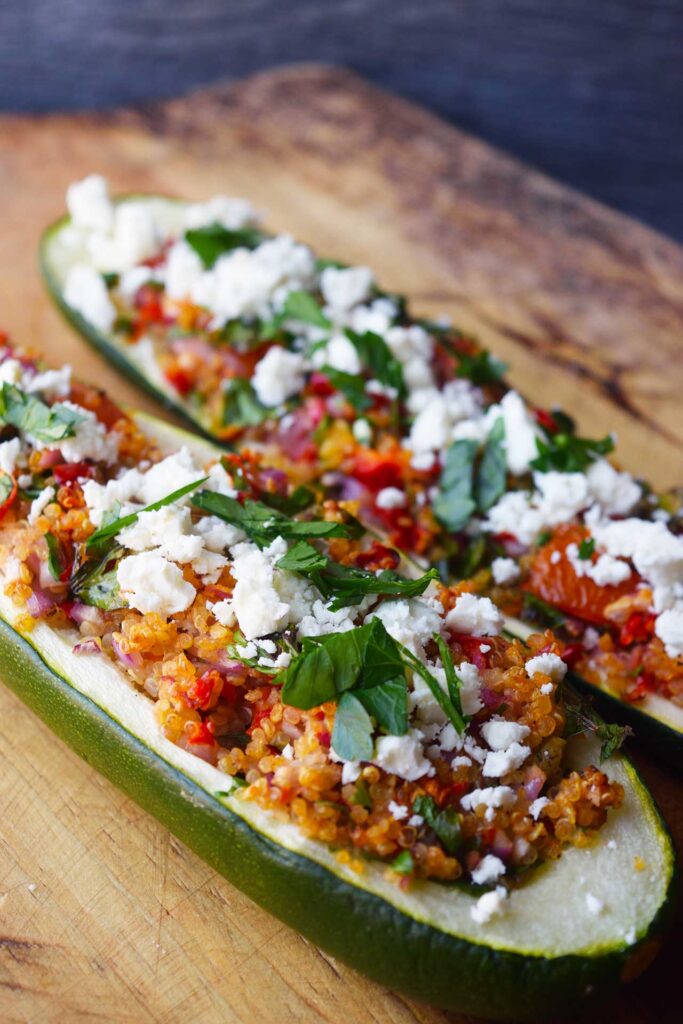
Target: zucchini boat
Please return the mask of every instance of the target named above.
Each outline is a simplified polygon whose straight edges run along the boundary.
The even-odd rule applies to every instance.
[[[674,870],[671,840],[652,800],[630,763],[616,751],[620,733],[584,715],[562,684],[565,668],[551,633],[508,643],[494,604],[459,587],[441,588],[430,571],[417,579],[400,575],[398,557],[364,532],[346,504],[305,496],[256,457],[231,455],[150,417],[127,418],[101,393],[71,381],[67,370],[43,372],[32,360],[4,351],[0,408],[2,479],[8,478],[1,525],[0,671],[7,682],[62,738],[248,895],[332,954],[384,984],[438,1005],[487,1017],[523,1019],[566,1013],[640,972],[655,954],[671,904]]]
[[[365,521],[401,549],[438,567],[444,579],[470,578],[508,614],[532,625],[550,625],[564,642],[576,676],[661,757],[680,770],[683,741],[683,526],[680,494],[659,495],[606,461],[614,439],[582,439],[565,413],[534,408],[502,383],[502,364],[455,328],[411,319],[401,298],[380,291],[367,267],[345,267],[322,260],[287,236],[267,237],[246,202],[218,197],[202,205],[140,195],[111,203],[104,180],[93,176],[69,189],[70,215],[46,231],[41,248],[42,271],[52,296],[77,329],[115,363],[205,433],[238,449],[256,447],[294,480],[326,480],[330,495],[357,499]]]

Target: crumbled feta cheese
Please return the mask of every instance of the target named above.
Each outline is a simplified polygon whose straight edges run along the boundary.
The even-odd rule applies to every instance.
[[[606,459],[599,459],[592,463],[586,473],[590,495],[602,508],[608,516],[626,516],[638,502],[642,495],[642,488],[629,473],[617,471]]]
[[[397,802],[392,800],[388,805],[388,809],[390,813],[395,820],[402,820],[408,817],[409,813],[409,810],[406,806],[398,804]]]
[[[231,524],[227,523],[215,516],[204,516],[193,525],[194,532],[200,536],[206,549],[213,552],[223,553],[227,549],[247,538],[244,532]]]
[[[519,579],[520,571],[519,567],[513,558],[498,557],[493,560],[491,565],[494,582],[499,585],[504,585],[513,583]]]
[[[512,474],[521,475],[529,470],[531,461],[539,455],[536,440],[540,433],[538,427],[525,402],[517,392],[511,390],[503,398],[498,406],[491,407],[487,413],[487,419],[492,427],[498,417],[502,415],[505,427],[505,446],[508,468]]]
[[[24,372],[21,364],[18,359],[10,358],[5,358],[0,364],[0,385],[5,383],[24,386]]]
[[[82,180],[69,185],[66,195],[66,205],[72,221],[75,227],[89,231],[108,232],[113,224],[114,209],[110,199],[106,180],[101,175],[91,174]]]
[[[289,618],[290,606],[281,600],[280,595],[274,585],[274,571],[273,566],[266,553],[260,550],[252,543],[242,543],[233,549],[234,560],[231,569],[232,574],[236,581],[233,593],[232,606],[241,630],[248,641],[277,631],[283,627]]]
[[[530,747],[514,742],[505,749],[488,753],[482,771],[486,777],[500,778],[517,769],[524,763],[531,753]]]
[[[508,786],[495,786],[476,789],[465,795],[461,798],[461,807],[466,811],[475,811],[478,807],[483,805],[489,810],[494,811],[499,808],[508,808],[514,805],[516,798],[514,790]]]
[[[168,253],[165,268],[165,290],[168,297],[175,300],[185,299],[192,295],[196,288],[201,287],[204,266],[197,252],[185,240],[179,240],[172,245]]]
[[[52,408],[66,408],[78,414],[81,418],[74,426],[74,436],[55,442],[33,441],[38,449],[59,447],[65,461],[69,463],[76,463],[87,459],[113,464],[117,459],[119,444],[119,435],[116,431],[108,430],[92,412],[70,401],[65,401]]]
[[[554,683],[560,683],[564,678],[567,671],[567,666],[558,655],[551,653],[542,653],[528,660],[525,665],[526,671],[529,677],[533,677],[536,673],[542,673],[549,676]]]
[[[205,202],[186,205],[183,215],[183,226],[187,229],[194,229],[211,226],[217,224],[229,230],[237,230],[259,222],[259,215],[252,205],[245,199],[216,195]]]
[[[356,348],[346,336],[341,334],[334,334],[325,345],[315,349],[312,354],[311,359],[313,366],[318,369],[328,366],[346,373],[357,375],[361,372],[361,362]]]
[[[481,727],[481,732],[485,740],[491,749],[495,751],[504,750],[514,743],[518,743],[529,735],[530,729],[525,725],[500,718],[492,718]]]
[[[429,382],[427,386],[413,391],[408,400],[409,409],[416,414],[407,443],[415,456],[442,450],[460,435],[459,426],[466,425],[477,441],[485,438],[485,421],[481,414],[481,392],[467,381],[457,380],[448,382],[440,392]]]
[[[604,911],[605,907],[604,901],[603,901],[588,891],[585,895],[586,905],[589,912],[593,915],[598,916]]]
[[[463,713],[468,716],[474,715],[484,706],[480,696],[482,684],[478,669],[474,664],[464,661],[457,668],[457,673],[461,681],[460,696]]]
[[[89,235],[87,244],[94,266],[102,272],[124,272],[156,254],[163,239],[159,224],[156,221],[151,207],[144,201],[125,201],[114,206],[114,218],[113,229],[107,234],[96,232]]]
[[[232,605],[232,600],[225,599],[218,602],[207,602],[206,607],[214,616],[221,625],[229,628],[234,626],[236,620],[234,611]]]
[[[184,579],[182,571],[178,566],[155,551],[146,551],[125,557],[119,563],[117,569],[117,579],[123,597],[127,599],[129,606],[144,613],[155,612],[162,616],[168,616],[185,610],[192,604],[196,592],[194,587]]]
[[[673,658],[683,657],[683,603],[661,612],[655,622],[655,633],[664,644],[668,655]]]
[[[490,644],[481,644],[479,647],[480,652],[484,654],[488,653],[492,648]]]
[[[51,503],[55,496],[55,487],[49,486],[42,491],[32,502],[28,517],[28,522],[34,524],[47,506]]]
[[[373,762],[382,769],[408,781],[414,781],[425,775],[434,775],[434,769],[430,762],[424,755],[421,743],[420,733],[416,730],[410,730],[407,734],[400,736],[380,736],[376,742],[375,752]]]
[[[16,437],[0,443],[0,470],[4,473],[10,475],[14,473],[21,450],[21,443],[20,438]]]
[[[501,859],[494,855],[489,854],[484,856],[475,869],[471,873],[471,877],[473,882],[478,885],[487,885],[496,881],[502,875],[507,871],[505,865]]]
[[[273,346],[257,364],[252,379],[252,385],[259,401],[268,407],[280,405],[303,388],[305,378],[304,373],[304,358],[300,354],[288,351],[278,346]]]
[[[540,688],[540,693],[543,695],[550,695],[553,691],[553,682],[543,684]]]
[[[292,746],[289,742],[281,751],[281,755],[284,759],[292,761],[294,757],[294,751]]]
[[[489,598],[481,598],[469,593],[464,593],[458,597],[454,606],[448,613],[445,620],[447,626],[452,632],[476,636],[497,635],[501,630],[503,623],[502,614]]]
[[[341,780],[343,785],[349,784],[355,782],[359,778],[361,771],[361,767],[359,762],[351,761],[347,761],[343,763]]]
[[[106,332],[110,331],[116,318],[116,309],[111,301],[105,284],[101,276],[93,267],[83,264],[77,264],[68,271],[64,291],[64,299],[67,304],[83,316],[85,320],[101,331]]]
[[[180,563],[186,563],[198,558],[202,554],[203,546],[201,537],[193,533],[190,508],[171,504],[154,511],[140,512],[136,522],[120,531],[118,541],[127,549],[138,552],[146,550],[156,549],[170,560]]]
[[[357,266],[345,268],[325,267],[320,276],[320,289],[325,303],[334,310],[346,311],[359,304],[367,301],[374,283],[374,277],[371,269],[365,266]]]
[[[379,618],[391,636],[421,658],[424,654],[424,645],[429,642],[435,632],[440,632],[443,623],[439,612],[425,600],[411,599],[385,601],[366,618],[366,622],[373,618]]]
[[[298,622],[297,635],[299,639],[308,636],[320,636],[335,632],[346,632],[354,627],[355,612],[354,608],[345,608],[335,611],[331,610],[313,588],[305,587],[301,593],[305,606],[301,615],[292,615]],[[291,604],[296,603],[291,590],[283,592],[281,577],[278,581],[277,588],[282,597]],[[286,574],[289,578],[288,582],[294,583],[295,578],[290,574]]]
[[[377,507],[383,510],[391,510],[404,507],[406,505],[407,499],[405,492],[398,488],[394,487],[385,487],[379,491],[376,497],[376,503]]]
[[[538,820],[539,817],[542,811],[550,801],[547,797],[538,797],[529,805],[529,812],[534,820]]]
[[[70,366],[66,365],[58,369],[51,369],[39,372],[32,376],[26,375],[22,385],[26,391],[33,394],[38,393],[42,394],[49,399],[64,398],[69,394],[71,387],[71,377],[72,371]]]
[[[136,294],[142,286],[154,280],[156,276],[154,269],[145,265],[132,267],[120,275],[117,286],[118,292],[122,299],[131,304],[133,303]]]
[[[628,563],[607,554],[600,554],[595,562],[590,558],[580,558],[579,547],[575,542],[565,548],[565,554],[577,576],[581,577],[586,576],[592,579],[600,586],[615,585],[625,581],[631,576],[631,569]]]
[[[470,916],[474,922],[481,925],[485,925],[490,921],[492,917],[502,915],[505,909],[505,901],[507,897],[507,890],[502,886],[497,886],[495,890],[484,893],[470,910]]]
[[[586,476],[581,473],[563,473],[553,471],[545,473],[534,473],[534,481],[536,489],[533,493],[518,491],[506,492],[489,511],[483,526],[485,530],[495,533],[510,533],[524,543],[529,545],[545,529],[573,519],[590,501]]]

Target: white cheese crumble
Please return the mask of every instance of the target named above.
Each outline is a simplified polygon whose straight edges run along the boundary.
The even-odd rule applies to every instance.
[[[655,624],[655,633],[664,644],[667,652],[671,658],[683,657],[683,603],[664,611],[657,617]]]
[[[454,606],[448,613],[445,620],[447,627],[456,633],[477,636],[498,635],[503,625],[503,617],[500,611],[489,598],[481,598],[469,593],[464,593],[458,597]]]
[[[389,486],[384,488],[379,491],[376,497],[376,503],[377,507],[383,510],[390,510],[405,507],[407,500],[405,492],[398,488]]]
[[[499,858],[492,854],[488,854],[482,858],[477,866],[471,873],[471,877],[473,882],[478,885],[487,885],[493,883],[507,871],[504,862]]]
[[[542,796],[535,799],[529,806],[529,812],[534,820],[538,820],[539,817],[542,811],[545,807],[550,802],[548,798]]]
[[[193,229],[210,226],[216,224],[231,230],[238,230],[247,226],[257,224],[260,218],[258,213],[248,201],[242,198],[228,197],[224,195],[215,195],[205,202],[188,204],[183,213],[183,226],[187,229]]]
[[[83,264],[78,264],[69,269],[64,288],[64,301],[73,309],[79,313],[96,328],[104,332],[110,331],[116,318],[116,309],[111,301],[105,284],[101,276],[93,267]]]
[[[487,924],[492,917],[502,915],[505,909],[505,901],[507,897],[507,890],[502,886],[497,886],[495,890],[485,893],[479,898],[477,902],[470,910],[470,915],[473,921],[478,924],[483,925]]]
[[[162,555],[154,551],[147,551],[125,557],[119,563],[117,569],[117,579],[123,597],[127,599],[129,606],[143,613],[155,612],[164,617],[186,610],[192,603],[196,592],[194,587],[184,579],[182,571],[175,563],[169,561]]]
[[[424,755],[419,731],[410,729],[407,734],[400,736],[387,735],[379,737],[376,742],[373,763],[384,770],[408,781],[414,781],[425,775],[434,775],[434,769],[431,763]]]
[[[480,806],[486,806],[485,819],[491,821],[495,816],[495,810],[499,808],[507,808],[514,805],[516,798],[515,791],[510,787],[505,785],[475,789],[461,798],[461,808],[466,811],[475,811]]]
[[[0,470],[4,473],[10,475],[14,473],[21,450],[21,442],[19,438],[15,437],[10,440],[0,443]]]
[[[117,459],[119,444],[119,436],[116,431],[108,430],[97,418],[94,413],[70,401],[65,401],[52,408],[66,408],[78,414],[81,418],[74,426],[74,435],[59,441],[44,442],[31,439],[38,449],[59,448],[66,462],[74,463],[89,459],[113,464]]]
[[[497,751],[504,750],[514,743],[518,743],[529,735],[530,728],[520,723],[513,722],[500,718],[493,718],[482,726],[481,732],[486,742],[492,750]]]
[[[492,406],[487,413],[487,418],[491,426],[502,413],[505,429],[505,446],[508,469],[517,476],[528,471],[532,460],[538,456],[536,440],[541,433],[525,402],[517,392],[511,390],[503,398],[498,406]]]
[[[346,268],[326,267],[321,273],[319,282],[322,295],[325,302],[332,310],[345,312],[357,305],[367,301],[374,283],[374,278],[372,270],[364,265]]]
[[[44,510],[52,501],[56,493],[54,487],[48,486],[32,502],[28,516],[28,522],[33,525]]]
[[[507,749],[488,752],[482,771],[483,775],[487,777],[500,778],[519,768],[524,763],[531,753],[530,748],[514,741]]]
[[[577,576],[591,578],[598,586],[615,585],[625,581],[631,576],[631,569],[628,563],[609,554],[600,554],[594,563],[591,557],[581,559],[577,543],[570,543],[565,550],[565,555]]]
[[[505,585],[516,582],[520,576],[520,569],[514,559],[505,557],[498,557],[493,560],[491,566],[494,582],[499,585]]]
[[[409,813],[409,809],[405,806],[399,804],[393,800],[388,805],[388,809],[393,818],[400,821],[408,817]]]
[[[234,611],[232,605],[232,600],[225,599],[218,602],[207,602],[206,607],[214,616],[220,624],[229,627],[234,626],[236,620]]]
[[[289,618],[290,606],[282,600],[274,585],[274,571],[272,563],[265,552],[260,550],[252,543],[242,543],[233,548],[233,561],[231,572],[236,581],[232,601],[233,610],[242,632],[248,641],[277,631],[283,627]]]
[[[113,224],[113,206],[110,199],[107,183],[103,176],[95,174],[91,174],[82,180],[71,184],[67,189],[66,196],[66,205],[73,224],[77,228],[105,233],[109,231]]]
[[[558,655],[551,653],[542,653],[526,661],[525,668],[527,673],[531,678],[537,673],[541,673],[549,676],[554,683],[560,683],[564,678],[567,671],[567,666]]]
[[[288,351],[278,346],[273,346],[257,364],[251,382],[258,399],[263,405],[271,407],[280,405],[302,389],[305,381],[304,368],[305,362],[302,355]]]

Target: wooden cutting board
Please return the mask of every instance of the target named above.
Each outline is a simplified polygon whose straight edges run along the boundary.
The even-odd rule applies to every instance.
[[[407,293],[418,312],[450,314],[512,365],[511,379],[540,404],[562,403],[591,435],[617,429],[624,465],[666,486],[683,482],[683,252],[669,240],[554,183],[411,105],[377,90],[347,71],[318,65],[283,68],[162,105],[90,116],[0,119],[0,323],[17,341],[38,346],[52,363],[71,361],[79,374],[107,387],[118,399],[152,409],[154,405],[115,374],[63,324],[42,292],[35,256],[41,227],[62,213],[66,184],[92,171],[104,172],[116,190],[168,192],[199,199],[220,191],[247,197],[268,214],[268,223],[344,260],[372,264],[384,286]],[[0,1020],[4,1022],[237,1022],[265,1024],[464,1021],[413,1003],[366,980],[326,956],[247,900],[59,742],[4,688],[0,693],[1,792],[0,857]],[[612,1002],[608,1013],[613,1024],[674,1020],[679,1002],[674,935],[656,965]],[[680,783],[641,758],[646,774],[676,835],[683,841]]]

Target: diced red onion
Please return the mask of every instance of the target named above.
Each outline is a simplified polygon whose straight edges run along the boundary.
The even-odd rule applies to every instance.
[[[73,604],[69,613],[71,619],[79,625],[86,623],[96,625],[103,622],[103,618],[101,610],[96,607],[87,605],[81,602],[76,601]]]
[[[525,795],[530,801],[534,801],[540,794],[546,779],[545,773],[537,766],[533,766],[529,770],[527,779],[524,786]]]
[[[37,468],[40,471],[47,469],[64,462],[63,456],[60,450],[56,449],[57,450],[46,450],[41,453]]]
[[[485,685],[481,687],[480,694],[481,699],[486,707],[490,708],[499,706],[502,702],[501,695]]]
[[[492,853],[504,861],[508,860],[511,856],[513,851],[513,842],[507,834],[507,833],[500,829],[497,829],[491,846]]]
[[[44,615],[55,607],[57,603],[54,596],[47,593],[38,587],[34,587],[33,593],[28,599],[26,604],[27,610],[32,617],[38,618]]]
[[[101,647],[99,641],[95,638],[90,638],[76,644],[73,648],[73,654],[85,655],[98,654],[102,653]]]
[[[142,666],[143,660],[141,655],[138,652],[130,653],[123,652],[118,642],[112,638],[112,648],[117,659],[127,668],[138,668]]]

